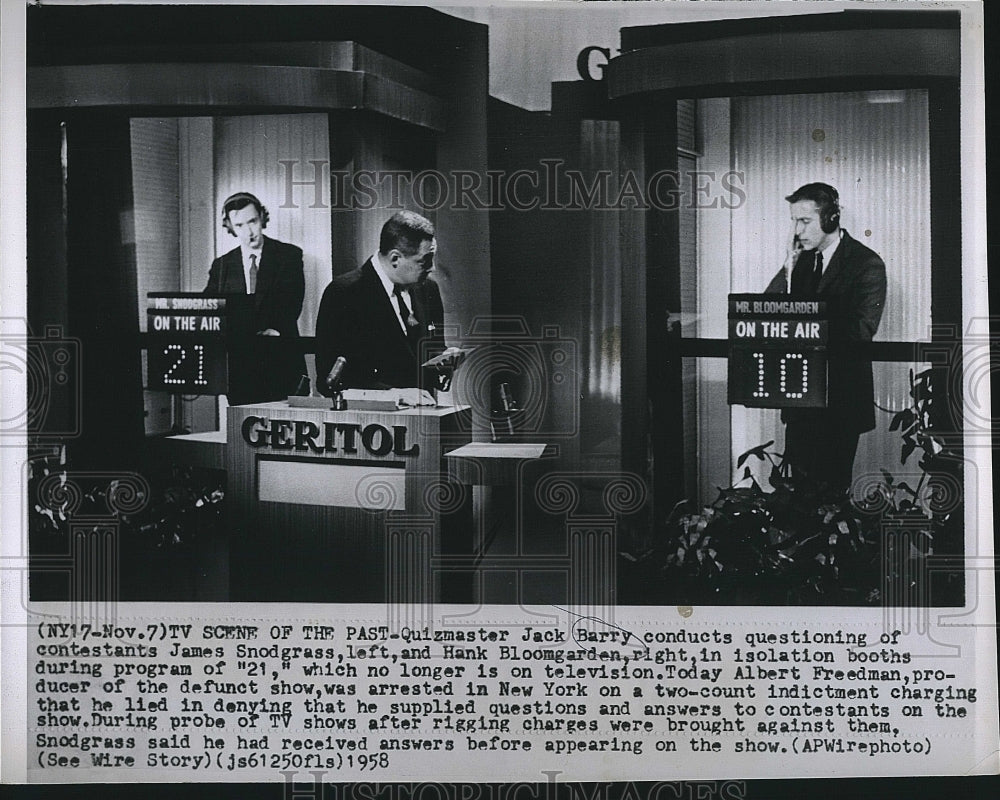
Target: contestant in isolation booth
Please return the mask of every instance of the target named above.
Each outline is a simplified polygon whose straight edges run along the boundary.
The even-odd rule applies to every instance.
[[[837,495],[850,488],[854,460],[860,434],[876,427],[871,356],[858,352],[857,344],[871,341],[878,330],[886,298],[886,275],[884,261],[872,250],[854,239],[840,224],[841,211],[837,189],[825,183],[809,183],[785,198],[790,204],[793,232],[785,264],[765,290],[770,293],[789,293],[793,296],[812,297],[827,301],[829,317],[828,407],[824,409],[783,409],[782,419],[785,423],[785,453],[794,480],[826,488]]]
[[[435,229],[429,220],[414,212],[402,211],[392,216],[382,227],[378,250],[360,268],[335,278],[324,291],[316,322],[316,371],[318,388],[325,393],[331,393],[325,379],[339,356],[346,359],[341,378],[342,388],[444,388],[448,373],[420,368],[422,363],[445,350],[443,333],[444,313],[439,288],[429,274],[433,268],[436,248]]]
[[[263,234],[269,219],[268,211],[254,194],[239,192],[226,199],[222,208],[222,226],[239,241],[239,246],[213,261],[205,293],[240,297],[242,302],[234,303],[227,313],[227,323],[243,333],[230,349],[229,401],[232,405],[282,399],[295,391],[300,379],[306,372],[297,323],[302,307],[304,292],[303,254],[299,247],[272,239]]]

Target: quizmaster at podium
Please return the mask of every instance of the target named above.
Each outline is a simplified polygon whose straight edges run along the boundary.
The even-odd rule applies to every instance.
[[[340,381],[345,388],[374,389],[419,387],[427,390],[445,388],[450,377],[449,369],[435,370],[420,365],[445,351],[443,306],[438,285],[429,275],[434,266],[436,248],[435,229],[431,222],[419,214],[404,210],[392,216],[382,227],[378,250],[360,268],[335,278],[324,291],[316,323],[316,371],[318,388],[327,394],[330,390],[324,379],[340,356],[347,360]]]

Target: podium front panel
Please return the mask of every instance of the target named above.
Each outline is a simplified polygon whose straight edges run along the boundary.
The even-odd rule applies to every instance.
[[[442,539],[455,539],[454,530],[444,537],[444,528],[471,527],[471,498],[465,498],[461,488],[449,480],[443,452],[470,442],[468,408],[420,408],[389,412],[292,408],[282,401],[229,408],[227,461],[231,570],[232,599],[325,602],[380,602],[390,595],[393,581],[406,580],[387,556],[401,524],[431,533],[430,553],[440,554]],[[414,564],[407,568],[426,571],[427,565]],[[428,583],[426,601],[436,599]]]

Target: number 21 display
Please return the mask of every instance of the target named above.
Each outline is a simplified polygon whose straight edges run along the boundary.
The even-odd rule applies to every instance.
[[[189,394],[220,394],[227,392],[227,367],[225,299],[181,294],[170,295],[150,293],[147,314],[147,389]]]

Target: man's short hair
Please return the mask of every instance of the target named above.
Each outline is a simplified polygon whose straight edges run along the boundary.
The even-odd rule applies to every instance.
[[[840,213],[838,191],[831,185],[820,182],[814,182],[802,186],[785,198],[788,203],[795,203],[805,200],[815,202],[823,218],[828,219]]]
[[[237,192],[226,199],[223,204],[222,211],[222,223],[224,228],[232,235],[236,236],[229,219],[230,212],[242,209],[249,205],[254,205],[260,217],[261,229],[265,229],[269,219],[269,215],[267,210],[256,196],[247,192]]]
[[[380,235],[379,252],[384,255],[393,249],[397,249],[409,256],[418,252],[422,241],[434,239],[435,231],[433,224],[426,218],[414,212],[408,211],[400,211],[392,216],[383,226]]]

